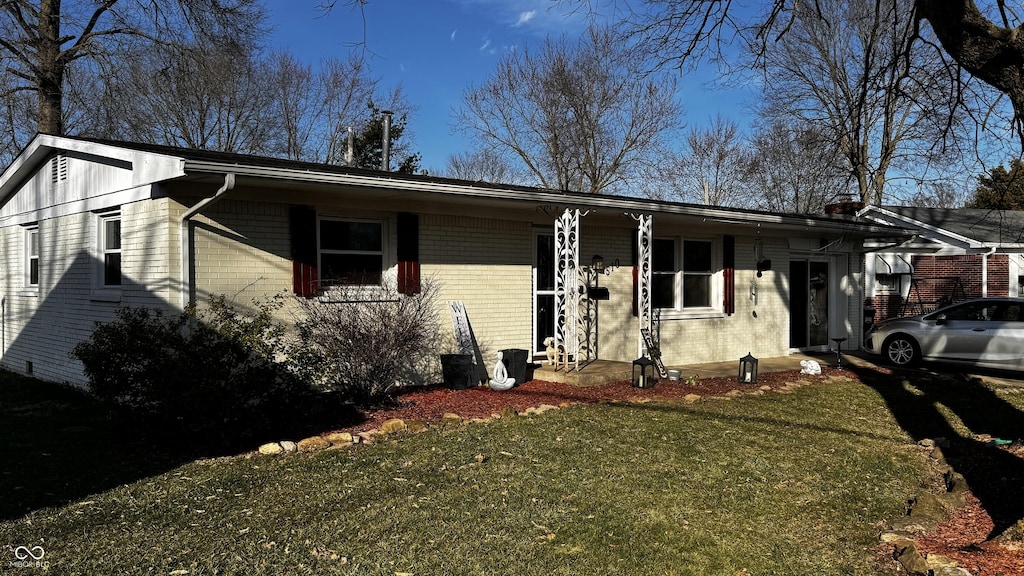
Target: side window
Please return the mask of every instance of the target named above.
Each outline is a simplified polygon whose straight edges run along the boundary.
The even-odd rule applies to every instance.
[[[99,248],[102,261],[102,287],[119,287],[122,282],[121,249],[121,217],[119,213],[101,215],[99,221]]]
[[[25,285],[32,287],[38,287],[40,280],[40,238],[38,225],[34,225],[24,229],[24,234],[25,258],[24,262],[25,278]]]
[[[1022,306],[1018,304],[1008,304],[1004,310],[1002,318],[1003,321],[1014,322],[1019,322],[1024,321],[1024,314],[1022,314]]]
[[[334,285],[381,285],[384,266],[384,225],[383,221],[324,219],[319,220],[319,266],[321,285],[327,287]]]
[[[994,316],[996,305],[992,304],[978,303],[973,303],[954,308],[946,313],[946,320],[977,321],[985,321],[992,320]]]

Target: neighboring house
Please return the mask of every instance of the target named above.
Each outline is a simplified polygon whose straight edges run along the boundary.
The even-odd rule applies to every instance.
[[[488,364],[500,348],[526,349],[542,357],[545,337],[558,336],[573,356],[575,366],[597,358],[630,362],[644,351],[640,329],[649,326],[668,365],[737,360],[749,352],[761,357],[783,356],[797,349],[825,349],[836,336],[860,342],[863,313],[862,245],[866,241],[897,242],[906,232],[847,216],[797,216],[406,175],[229,154],[125,143],[38,135],[0,177],[0,327],[0,362],[6,368],[49,380],[85,383],[80,364],[68,355],[75,345],[89,336],[96,321],[110,321],[119,307],[146,307],[171,311],[220,293],[243,305],[261,296],[286,291],[313,298],[333,283],[395,281],[403,293],[412,294],[427,277],[438,287],[439,317],[450,326],[447,301],[462,301]],[[606,269],[599,275],[590,268],[594,255],[601,255]]]
[[[905,242],[868,242],[865,264],[865,294],[878,320],[894,317],[928,312],[941,305],[970,298],[990,296],[1020,296],[1024,280],[1024,212],[983,209],[964,209],[868,206],[859,209],[857,216],[880,224],[898,226],[912,230],[915,237]]]

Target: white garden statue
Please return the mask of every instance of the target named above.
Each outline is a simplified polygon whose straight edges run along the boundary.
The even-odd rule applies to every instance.
[[[493,378],[489,380],[489,387],[494,390],[499,391],[503,391],[511,389],[515,383],[515,379],[508,376],[506,367],[503,362],[503,353],[499,351],[497,354],[497,362],[493,371]]]

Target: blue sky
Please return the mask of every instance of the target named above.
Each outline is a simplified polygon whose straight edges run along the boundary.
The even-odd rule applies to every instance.
[[[557,10],[551,0],[371,0],[365,7],[365,38],[372,71],[387,88],[400,84],[408,100],[418,109],[410,122],[416,149],[423,155],[422,167],[435,174],[442,173],[451,154],[472,148],[462,135],[452,133],[453,110],[459,107],[464,90],[489,78],[501,54],[527,46],[538,46],[547,35],[565,34],[574,38],[587,26],[582,18]],[[346,57],[354,43],[364,39],[364,23],[358,12],[339,3],[326,17],[317,8],[318,0],[265,0],[275,29],[271,42],[274,47],[288,50],[304,61],[315,63],[325,56]],[[706,86],[711,74],[683,78],[681,96],[688,126],[703,124],[717,113],[733,117],[742,125],[744,91],[709,91]]]

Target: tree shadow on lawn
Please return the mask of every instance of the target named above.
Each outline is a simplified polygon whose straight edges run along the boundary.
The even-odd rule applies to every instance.
[[[998,536],[1024,519],[1024,500],[1019,493],[1024,482],[1024,459],[989,443],[958,433],[939,409],[940,405],[953,412],[974,435],[988,434],[994,438],[1017,440],[1024,438],[1024,412],[1001,398],[977,379],[919,371],[895,371],[891,374],[865,367],[851,367],[861,382],[877,391],[884,400],[899,425],[915,440],[946,438],[950,445],[941,449],[945,460],[953,470],[963,475],[969,487],[996,524],[988,539]]]
[[[365,418],[355,407],[329,395],[311,395],[243,429],[214,428],[216,432],[193,433],[166,423],[162,424],[114,417],[88,393],[71,387],[0,372],[0,454],[5,465],[0,472],[0,521],[14,519],[41,508],[60,506],[115,487],[166,472],[198,458],[234,455],[253,450],[262,443],[287,439],[296,440],[328,430],[360,424]]]

